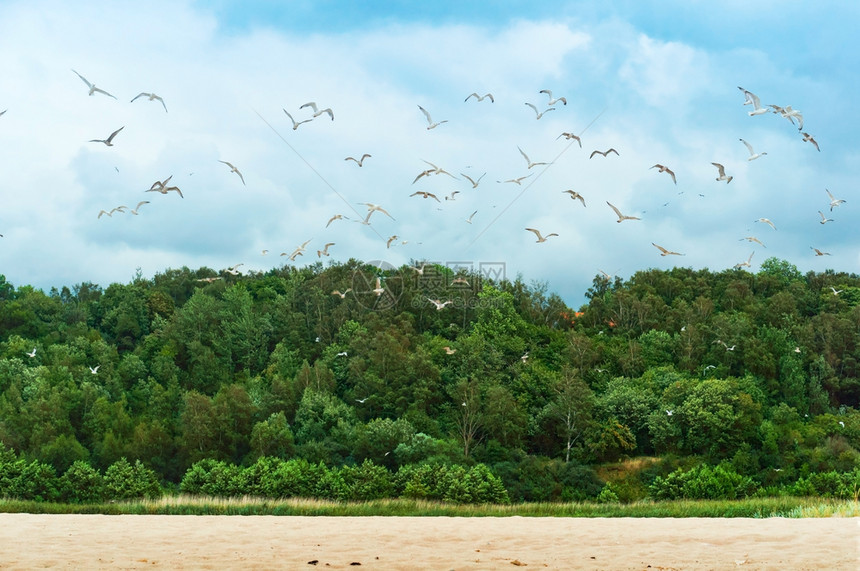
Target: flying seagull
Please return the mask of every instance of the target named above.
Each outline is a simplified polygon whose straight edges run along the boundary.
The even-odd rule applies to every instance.
[[[460,174],[464,177],[472,184],[472,188],[477,188],[478,185],[481,179],[485,176],[486,172],[476,179],[473,179],[467,175],[462,173]]]
[[[550,107],[546,109],[542,112],[539,112],[536,106],[531,103],[526,102],[525,104],[533,109],[536,115],[536,120],[539,120],[545,113],[555,109],[554,107]]]
[[[371,203],[357,203],[367,206],[368,210],[368,218],[373,212],[378,211],[388,216],[393,220],[395,220],[387,211],[382,208],[382,206]]]
[[[745,99],[744,105],[752,104],[755,110],[748,112],[749,117],[750,116],[760,115],[768,112],[768,109],[761,106],[759,97],[747,90],[739,86],[738,89],[744,93]]]
[[[30,358],[34,358],[35,357],[37,348],[35,346],[31,353],[30,352],[26,353]]]
[[[100,367],[100,365],[98,365],[94,367],[89,367],[91,374],[97,374],[97,372]]]
[[[326,229],[333,221],[337,220],[340,220],[346,218],[341,214],[334,214],[328,221],[326,225]]]
[[[88,142],[98,142],[103,143],[107,146],[113,146],[112,140],[120,131],[124,129],[124,126],[111,133],[107,139],[99,140],[91,140]]]
[[[567,105],[567,101],[565,97],[553,98],[552,91],[547,89],[539,90],[539,93],[543,93],[548,95],[549,99],[547,106],[551,106],[558,102],[562,102],[564,106]]]
[[[838,206],[843,203],[846,202],[844,199],[836,199],[831,192],[827,189],[825,189],[825,190],[828,195],[830,199],[830,210],[832,211],[834,207]]]
[[[307,107],[311,107],[313,111],[313,119],[325,113],[329,114],[329,115],[333,122],[334,118],[333,112],[331,108],[318,109],[316,102],[309,102],[300,106],[300,109]]]
[[[477,212],[477,210],[476,209],[465,221],[470,224],[471,224],[473,218]]]
[[[530,169],[535,166],[537,166],[546,165],[550,163],[542,162],[532,162],[523,150],[518,146],[517,148],[521,154],[525,159],[527,163],[527,168]]]
[[[473,92],[463,101],[468,101],[471,97],[475,97],[479,103],[485,99],[485,98],[489,98],[492,104],[493,102],[494,104],[494,98],[492,94],[488,93],[482,96],[478,95],[478,94]]]
[[[606,203],[610,206],[611,209],[615,212],[618,217],[617,223],[620,223],[625,220],[641,220],[640,218],[632,216],[623,215],[619,210],[619,209],[607,201]]]
[[[821,218],[820,223],[821,224],[823,225],[824,224],[827,222],[833,221],[833,219],[826,218],[822,211],[818,211],[819,214]]]
[[[448,120],[444,120],[437,122],[433,121],[429,112],[419,105],[417,105],[426,118],[428,125],[427,130],[432,129],[444,123],[448,122]]]
[[[572,139],[576,140],[579,144],[580,148],[582,148],[582,143],[580,137],[572,133],[566,132],[564,132],[556,138],[558,139],[564,136],[566,140],[570,140]]]
[[[831,255],[830,253],[826,252],[824,252],[816,248],[812,247],[809,247],[813,250],[814,250],[816,256],[823,256],[827,255],[827,256]]]
[[[297,130],[300,125],[304,123],[306,123],[312,121],[312,119],[308,119],[297,122],[295,120],[290,113],[285,110],[287,109],[282,109],[287,116],[291,121],[293,126],[293,130]]]
[[[769,225],[770,226],[775,230],[777,230],[772,222],[772,221],[767,218],[760,218],[754,221],[755,222],[761,222]]]
[[[766,246],[759,240],[755,237],[753,236],[750,236],[739,239],[739,241],[746,240],[750,242],[755,242],[766,248]]]
[[[138,95],[134,97],[131,101],[132,102],[141,97],[146,97],[150,101],[158,100],[163,106],[166,113],[167,111],[166,104],[164,103],[163,98],[154,93],[147,93],[143,92]]]
[[[331,256],[328,252],[328,248],[331,246],[335,245],[335,243],[326,243],[323,249],[321,250],[317,250],[317,253],[318,257],[327,256]]]
[[[685,255],[680,253],[668,250],[652,242],[652,245],[658,249],[661,253],[661,256],[674,255],[680,255],[678,256]]]
[[[343,292],[338,291],[340,290],[335,290],[331,292],[332,295],[336,295],[340,297],[342,299],[344,299],[349,292],[352,291],[352,288],[348,288]]]
[[[546,242],[548,238],[554,236],[558,236],[558,233],[551,233],[544,237],[539,230],[532,228],[525,228],[525,230],[529,231],[534,233],[537,237],[536,243]]]
[[[572,190],[564,190],[566,191],[562,191],[562,193],[566,193],[570,195],[572,200],[580,200],[580,201],[585,208],[586,206],[585,201],[583,196],[579,193]]]
[[[307,245],[311,240],[311,239],[305,241],[302,245],[297,247],[289,256],[290,261],[295,261],[296,257],[300,255],[303,255]],[[288,254],[285,253],[281,253],[280,256],[284,256]]]
[[[721,181],[725,180],[727,184],[730,183],[734,176],[726,176],[725,169],[723,165],[718,163],[712,162],[711,164],[718,168],[719,176],[714,180]]]
[[[372,155],[366,153],[362,155],[360,159],[355,159],[354,157],[350,156],[345,158],[344,160],[346,161],[351,160],[355,162],[359,167],[363,167],[363,162],[365,158],[370,158],[371,156]]]
[[[240,271],[237,269],[241,266],[245,264],[244,263],[240,263],[224,270],[226,272],[230,274],[235,276],[240,274]]]
[[[137,215],[139,214],[138,210],[142,205],[150,203],[150,201],[140,201],[136,206],[134,209],[130,210],[131,215]]]
[[[432,198],[438,202],[441,202],[435,194],[429,192],[423,191],[415,191],[417,192],[411,194],[410,197],[414,196],[419,195],[426,199],[427,198]]]
[[[609,149],[605,151],[601,151],[597,150],[593,151],[589,157],[589,159],[593,158],[596,154],[599,154],[605,157],[607,157],[610,152],[617,154],[615,155],[619,155],[619,153],[614,148],[609,148]]]
[[[453,303],[453,301],[452,300],[448,300],[444,302],[439,301],[441,300],[436,300],[428,298],[427,299],[436,307],[437,311],[441,311],[447,305]]]
[[[750,154],[748,161],[751,161],[761,157],[768,154],[766,152],[756,153],[753,148],[748,142],[741,138],[740,140],[747,148]]]
[[[745,262],[740,262],[734,265],[733,267],[737,269],[743,267],[751,267],[751,260],[754,254],[754,250]]]
[[[649,168],[659,168],[658,172],[661,173],[666,172],[672,177],[673,183],[677,184],[675,173],[667,167],[661,164],[656,164]]]
[[[230,168],[232,173],[236,173],[240,178],[243,183],[244,186],[245,184],[244,178],[242,174],[234,165],[227,161],[220,160],[217,162],[220,162],[226,165]]]
[[[497,181],[497,183],[514,183],[521,186],[521,182],[525,179],[530,177],[533,173],[531,174],[514,179],[511,179],[503,181]]]
[[[97,87],[73,69],[71,70],[88,86],[89,90],[88,95],[92,96],[94,93],[98,92],[113,98],[116,99],[116,97],[109,93]]]
[[[818,143],[817,143],[813,137],[806,132],[802,133],[804,143],[805,142],[809,142],[814,145],[816,149],[820,152],[820,148]]]

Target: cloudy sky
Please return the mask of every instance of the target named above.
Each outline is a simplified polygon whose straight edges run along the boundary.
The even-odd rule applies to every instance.
[[[860,156],[853,107],[860,98],[859,5],[846,2],[638,2],[493,2],[372,2],[324,1],[266,2],[153,0],[148,2],[6,0],[0,17],[0,133],[3,205],[0,215],[0,271],[10,283],[47,289],[89,281],[103,286],[184,266],[265,270],[290,262],[285,256],[310,239],[299,265],[355,258],[401,264],[420,260],[504,270],[506,277],[541,281],[575,307],[599,270],[627,278],[639,269],[681,266],[722,271],[750,258],[753,272],[771,255],[788,260],[801,270],[857,272],[860,264],[857,183]],[[773,113],[752,116],[738,85],[756,94],[764,104],[801,110],[804,130],[821,146],[819,152],[789,119]],[[168,175],[184,196],[145,191]],[[311,101],[333,111],[294,128],[284,109],[298,121],[312,118]],[[528,102],[545,111],[549,96],[566,98],[538,120]],[[364,226],[365,202],[381,205],[392,217],[376,212]],[[607,201],[640,220],[618,222]],[[559,235],[539,244],[527,227]],[[93,93],[72,70],[117,98]],[[723,164],[732,182],[719,182],[712,161]],[[450,173],[415,177],[429,167],[425,160]],[[741,137],[766,155],[752,161]],[[677,183],[651,166],[660,163],[675,171]],[[443,124],[431,130],[418,105]],[[826,188],[846,202],[831,210]],[[122,127],[110,147],[96,141]],[[652,242],[685,255],[663,257]],[[563,131],[581,136],[582,146],[559,136]],[[361,167],[345,157],[370,154]],[[411,195],[417,191],[434,193],[440,201]],[[586,205],[564,193],[566,189],[581,193]],[[229,161],[241,171],[244,182],[221,161]],[[329,259],[315,253],[331,241]],[[167,106],[140,96],[155,92]],[[519,148],[534,162],[549,163],[529,168]],[[122,204],[128,211],[97,216]],[[619,154],[590,156],[613,147]],[[768,217],[777,230],[755,220]],[[520,185],[503,182],[528,175]],[[767,248],[742,238],[756,236]]]

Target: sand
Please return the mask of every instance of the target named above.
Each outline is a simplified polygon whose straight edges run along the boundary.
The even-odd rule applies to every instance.
[[[133,516],[0,514],[0,569],[72,568],[77,569],[353,569],[359,566],[366,569],[511,569],[518,566],[533,569],[793,569],[860,569],[860,518],[782,519],[525,518],[383,517],[193,516]]]

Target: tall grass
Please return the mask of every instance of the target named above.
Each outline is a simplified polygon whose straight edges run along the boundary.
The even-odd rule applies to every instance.
[[[741,500],[689,500],[600,504],[587,502],[561,503],[531,503],[500,505],[466,505],[406,499],[387,499],[363,502],[339,502],[315,499],[288,499],[276,500],[252,497],[218,498],[202,496],[174,495],[158,499],[97,504],[65,504],[8,500],[0,500],[0,512],[6,513],[180,515],[273,515],[296,516],[434,516],[467,517],[669,517],[677,518],[698,517],[718,518],[735,517],[761,518],[774,517],[798,518],[860,517],[860,502],[820,498],[799,497],[753,498]]]

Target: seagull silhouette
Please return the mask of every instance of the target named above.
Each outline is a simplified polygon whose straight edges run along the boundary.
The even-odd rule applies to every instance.
[[[444,123],[448,122],[448,120],[443,120],[438,122],[434,122],[431,117],[428,111],[419,105],[417,105],[426,118],[428,125],[427,130],[430,130]]]

